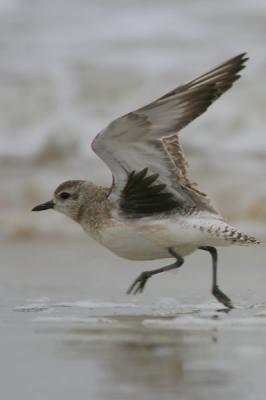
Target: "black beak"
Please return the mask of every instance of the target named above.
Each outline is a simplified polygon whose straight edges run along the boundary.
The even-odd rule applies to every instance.
[[[49,209],[53,209],[54,208],[54,204],[53,200],[46,202],[36,206],[31,210],[34,211],[41,211]]]

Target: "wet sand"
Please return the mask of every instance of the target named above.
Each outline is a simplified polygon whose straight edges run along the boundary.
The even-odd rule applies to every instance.
[[[95,400],[160,399],[200,400],[211,399],[264,399],[265,390],[266,340],[266,290],[265,248],[259,247],[222,249],[220,253],[219,283],[221,288],[231,297],[237,308],[228,314],[222,311],[220,306],[210,294],[211,264],[207,254],[199,252],[188,258],[183,268],[151,279],[144,294],[137,297],[131,297],[124,294],[131,281],[143,270],[161,265],[162,261],[138,263],[130,262],[118,258],[85,238],[80,240],[53,240],[3,241],[0,246],[1,268],[1,341],[1,392],[4,399],[91,399]]]

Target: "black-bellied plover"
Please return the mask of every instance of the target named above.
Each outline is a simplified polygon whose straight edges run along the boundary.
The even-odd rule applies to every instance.
[[[113,121],[96,136],[92,144],[92,149],[109,167],[113,175],[113,183],[109,189],[84,180],[70,180],[59,185],[55,192],[52,200],[34,207],[33,211],[54,209],[68,216],[80,224],[88,235],[119,256],[133,260],[150,260],[173,257],[175,263],[153,270],[144,272],[133,282],[127,293],[142,292],[148,279],[155,274],[178,268],[184,263],[184,257],[199,249],[208,251],[212,258],[212,294],[229,309],[233,307],[231,301],[219,288],[217,282],[217,255],[216,246],[225,246],[233,244],[248,244],[259,243],[254,237],[242,233],[227,223],[212,206],[206,195],[197,189],[187,176],[187,165],[178,137],[178,132],[193,120],[200,115],[240,77],[239,72],[243,69],[248,58],[244,52],[186,84],[180,86],[153,102]]]

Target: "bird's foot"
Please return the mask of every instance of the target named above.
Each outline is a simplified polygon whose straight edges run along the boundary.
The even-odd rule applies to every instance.
[[[144,289],[148,279],[152,276],[151,275],[149,271],[143,271],[132,284],[129,288],[126,293],[129,294],[133,294],[142,293]]]
[[[226,307],[230,309],[233,309],[234,307],[229,297],[224,293],[220,290],[218,286],[215,286],[212,292],[213,294],[219,302],[220,302]]]

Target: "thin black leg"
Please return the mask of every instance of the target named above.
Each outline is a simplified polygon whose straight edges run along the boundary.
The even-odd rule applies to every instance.
[[[217,251],[214,247],[208,246],[203,246],[198,248],[207,251],[211,254],[212,260],[212,269],[213,273],[212,278],[212,293],[216,298],[219,302],[220,302],[225,306],[231,309],[234,308],[234,307],[229,297],[222,292],[219,288],[217,282],[217,264],[218,256]]]
[[[176,262],[167,266],[156,269],[155,270],[147,271],[142,272],[132,284],[127,291],[127,294],[131,294],[131,293],[135,294],[139,292],[143,292],[144,289],[147,282],[150,277],[156,274],[168,271],[174,269],[178,268],[184,263],[184,259],[179,255],[171,248],[168,249],[168,250],[171,256],[175,257],[176,258]]]

